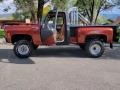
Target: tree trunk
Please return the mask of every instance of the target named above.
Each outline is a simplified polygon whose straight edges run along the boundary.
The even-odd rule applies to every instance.
[[[38,10],[37,15],[37,19],[39,23],[42,21],[42,16],[44,3],[44,0],[38,0]]]
[[[31,10],[31,20],[34,22],[36,22],[36,17],[35,12]]]

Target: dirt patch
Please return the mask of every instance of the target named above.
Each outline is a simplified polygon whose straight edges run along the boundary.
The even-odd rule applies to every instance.
[[[0,38],[0,44],[6,44],[6,42],[5,38]]]

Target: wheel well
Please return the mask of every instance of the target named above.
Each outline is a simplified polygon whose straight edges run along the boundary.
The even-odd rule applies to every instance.
[[[32,37],[29,35],[17,34],[18,35],[13,35],[12,38],[12,42],[13,44],[18,41],[21,40],[27,40],[32,41]]]
[[[92,39],[97,39],[102,41],[103,42],[107,42],[107,36],[105,35],[90,35],[88,36],[87,36],[85,40],[86,42]]]

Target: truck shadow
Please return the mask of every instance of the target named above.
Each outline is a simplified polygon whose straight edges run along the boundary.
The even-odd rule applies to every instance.
[[[110,60],[110,59],[115,60],[120,60],[120,47],[114,47],[114,49],[112,49],[106,48],[106,50],[102,57],[101,58],[101,59]]]
[[[49,47],[47,48],[39,48],[38,50],[34,51],[33,55],[31,56],[36,57],[56,57],[61,58],[59,57],[63,58],[62,57],[70,58],[68,57],[82,58],[86,58],[87,57],[84,51],[77,47],[78,48],[72,47]]]
[[[43,58],[55,57],[58,58],[89,58],[83,50],[81,50],[78,46],[77,48],[71,47],[57,48],[51,47],[47,47],[49,48],[39,48],[38,50],[34,51],[32,57],[31,55],[31,58],[26,59],[20,59],[15,56],[12,49],[0,49],[0,62],[6,63],[21,64],[35,64],[35,63],[32,59],[30,59],[34,57],[35,59],[35,57],[38,58],[42,57]],[[107,48],[106,49],[106,50],[103,56],[99,58],[95,59],[93,58],[90,60],[120,60],[120,50],[119,48],[115,48],[112,50],[111,50]]]
[[[35,64],[34,61],[33,62],[30,58],[26,59],[20,59],[15,56],[12,49],[0,49],[0,62],[7,63],[20,64]]]
[[[51,47],[49,48],[39,48],[38,50],[34,51],[33,55],[31,56],[34,57],[56,57],[60,58],[64,57],[68,58],[72,57],[77,58],[91,58],[85,53],[86,52],[82,50],[78,47],[74,48],[76,47],[68,47],[62,48],[64,47],[58,48]],[[120,50],[118,46],[117,48],[111,49],[107,48],[106,47],[105,52],[102,57],[98,58],[92,58],[92,60],[99,60],[103,59],[108,60],[120,60]]]

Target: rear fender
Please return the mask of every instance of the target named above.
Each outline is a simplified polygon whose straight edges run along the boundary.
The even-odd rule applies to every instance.
[[[99,36],[97,37],[101,36],[101,35],[106,37],[107,38],[106,43],[112,43],[113,41],[113,29],[111,28],[82,28],[80,29],[79,29],[77,33],[78,43],[85,43],[86,42],[86,38],[90,36],[97,36],[95,37]]]

